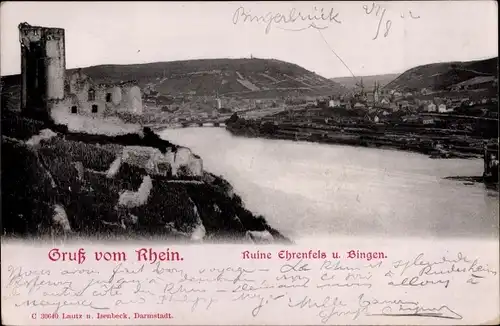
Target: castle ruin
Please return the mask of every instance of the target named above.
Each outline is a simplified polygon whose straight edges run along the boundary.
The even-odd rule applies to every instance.
[[[46,118],[54,113],[84,116],[95,118],[99,118],[116,115],[117,113],[142,114],[142,96],[141,91],[136,82],[132,81],[121,82],[116,84],[108,83],[97,83],[79,69],[67,75],[66,70],[65,45],[65,31],[61,28],[52,28],[36,26],[32,26],[27,23],[22,23],[18,25],[21,48],[21,108],[25,113],[41,118]]]
[[[64,29],[56,28],[47,28],[30,25],[22,22],[19,26],[21,49],[21,109],[39,115],[43,115],[47,113],[52,103],[64,99],[65,61],[65,44]]]

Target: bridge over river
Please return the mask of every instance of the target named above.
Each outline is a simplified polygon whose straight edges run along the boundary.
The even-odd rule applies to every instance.
[[[217,121],[188,121],[190,122],[174,123],[165,123],[147,124],[143,126],[148,127],[156,131],[166,129],[188,128],[191,127],[216,127],[225,128],[226,126],[225,122]]]

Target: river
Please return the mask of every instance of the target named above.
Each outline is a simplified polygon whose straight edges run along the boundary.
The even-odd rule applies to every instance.
[[[481,184],[467,184],[461,181],[442,179],[448,176],[481,176],[484,162],[480,159],[432,159],[420,154],[393,150],[255,138],[235,137],[223,128],[183,128],[163,130],[159,133],[161,137],[179,145],[186,146],[202,157],[205,170],[222,176],[231,183],[249,210],[266,218],[269,224],[291,238],[318,236],[343,236],[356,235],[400,237],[459,237],[482,238],[498,237],[499,223],[499,201],[498,192],[488,190]]]

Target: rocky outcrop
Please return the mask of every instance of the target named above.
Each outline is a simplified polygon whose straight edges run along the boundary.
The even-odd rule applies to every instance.
[[[149,237],[158,235],[184,239],[188,241],[227,240],[266,242],[272,237],[276,241],[287,241],[279,232],[270,227],[262,217],[254,215],[247,210],[228,182],[217,176],[202,170],[202,160],[187,148],[180,147],[161,140],[147,130],[141,135],[126,135],[114,137],[71,133],[62,128],[15,120],[16,128],[9,127],[9,121],[2,120],[2,131],[10,131],[2,134],[2,214],[4,235],[29,236],[75,236],[112,237],[124,235],[128,238]],[[255,236],[263,232],[267,237]],[[171,172],[161,174],[162,169]],[[27,127],[25,123],[36,128]]]
[[[206,230],[203,224],[203,222],[199,215],[198,210],[196,205],[192,200],[190,197],[189,200],[192,205],[194,214],[196,219],[193,227],[190,234],[190,239],[195,241],[199,241],[203,240],[206,235]]]
[[[54,206],[54,214],[52,219],[53,219],[54,224],[60,227],[61,227],[64,232],[72,232],[71,226],[66,213],[64,209],[61,205],[57,204],[55,205]]]
[[[184,176],[201,176],[203,171],[203,167],[202,160],[197,156],[192,153],[190,149],[184,147],[180,147],[174,152],[170,151],[166,155],[171,163],[172,168],[172,172],[174,176],[179,175],[179,173]]]
[[[153,186],[151,177],[149,175],[143,176],[143,180],[137,191],[126,190],[121,193],[118,202],[118,206],[122,207],[131,208],[138,207],[146,204],[150,194]]]
[[[41,130],[40,134],[35,135],[29,139],[26,143],[26,144],[31,146],[35,146],[39,144],[41,140],[46,140],[51,138],[57,135],[56,133],[49,129],[45,129]]]
[[[167,150],[166,153],[162,153],[159,149],[151,147],[137,146],[125,146],[120,155],[113,163],[108,171],[110,175],[118,168],[120,164],[125,163],[145,169],[148,173],[176,177],[198,177],[202,176],[203,168],[202,160],[197,156],[192,153],[190,149],[182,147],[171,150]]]

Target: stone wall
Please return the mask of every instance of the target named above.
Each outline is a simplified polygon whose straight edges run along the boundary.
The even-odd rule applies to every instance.
[[[139,87],[135,85],[124,85],[122,88],[123,94],[120,111],[123,111],[134,114],[142,114],[143,112],[142,96],[141,91]]]
[[[65,62],[65,48],[64,29],[47,29],[45,32],[46,41],[47,63],[46,61],[47,69],[47,100],[59,100],[64,98]]]
[[[178,177],[199,177],[203,175],[203,164],[201,158],[193,154],[189,148],[181,147],[174,151],[169,150],[164,154],[159,150],[153,147],[133,146],[125,146],[121,154],[110,167],[108,174],[113,176],[113,171],[117,171],[120,164],[125,163],[143,168],[151,175],[158,175]]]
[[[142,97],[140,88],[134,84],[126,83],[120,85],[108,84],[97,84],[79,70],[78,70],[68,77],[67,98],[72,98],[71,103],[67,108],[68,113],[96,117],[100,117],[111,116],[119,112],[123,113],[142,114]],[[76,109],[71,108],[76,105]]]

